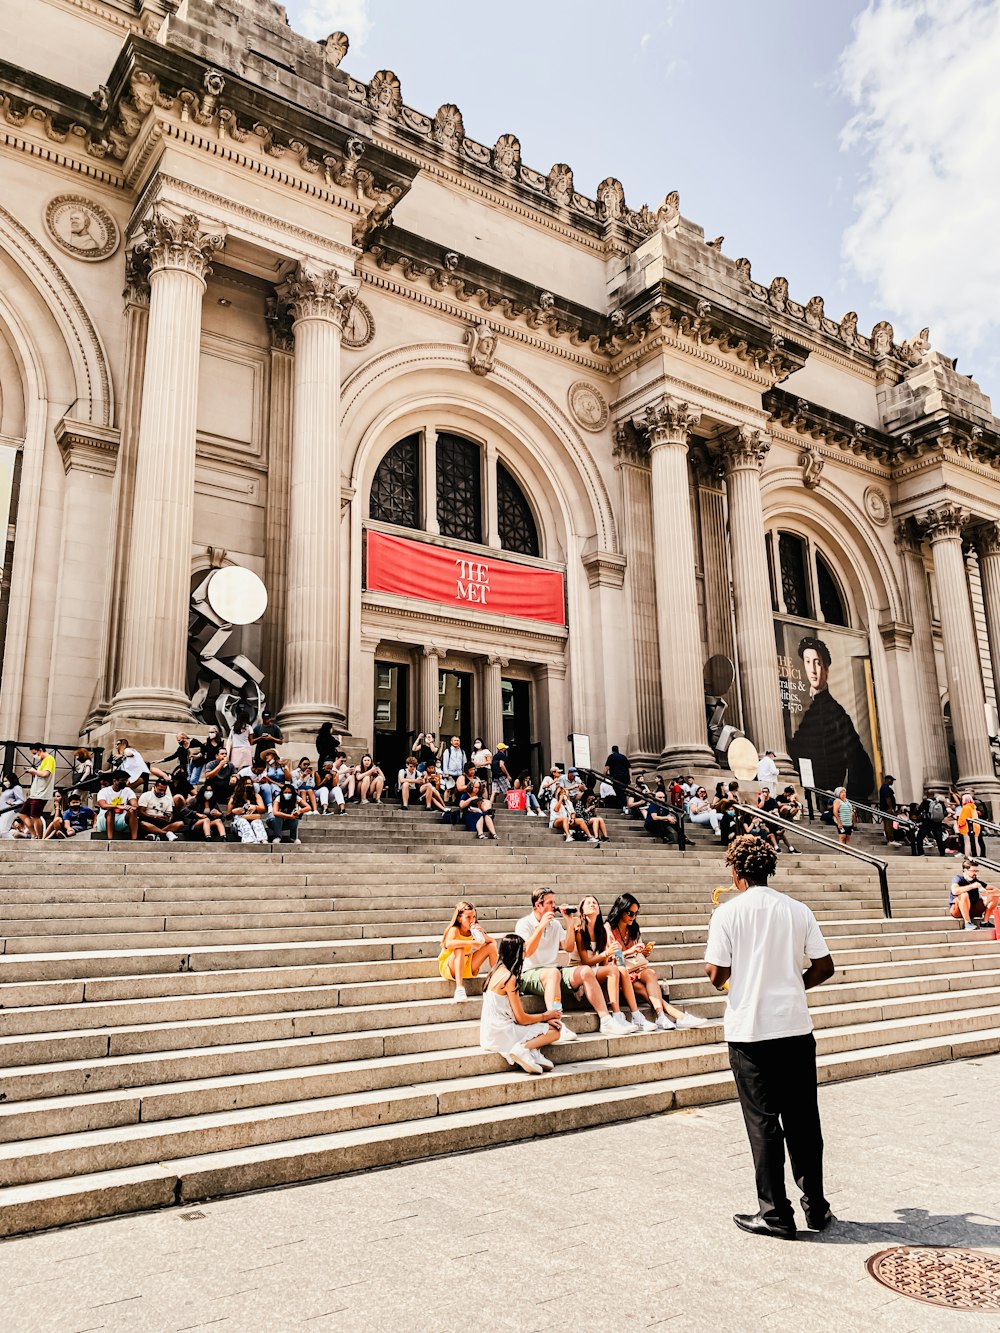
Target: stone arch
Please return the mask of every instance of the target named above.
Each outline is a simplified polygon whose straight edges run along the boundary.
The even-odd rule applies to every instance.
[[[834,556],[837,572],[855,607],[864,609],[867,629],[871,637],[877,637],[879,620],[886,618],[896,622],[906,620],[901,588],[889,554],[882,542],[870,535],[871,521],[845,491],[825,477],[821,492],[812,492],[809,505],[804,505],[800,469],[788,467],[766,472],[762,479],[762,501],[765,521],[769,527],[786,519],[791,529],[809,534],[824,551]]]
[[[77,293],[62,270],[41,245],[7,209],[0,205],[0,253],[5,253],[35,290],[39,300],[58,327],[73,369],[76,393],[70,412],[78,419],[102,426],[111,426],[114,422],[114,390],[105,348],[98,332]]]
[[[453,410],[464,415],[472,425],[478,418],[481,435],[493,434],[500,456],[527,490],[541,486],[549,498],[553,514],[558,509],[567,558],[572,537],[592,540],[599,549],[619,553],[619,538],[610,497],[592,454],[564,414],[529,378],[499,360],[487,380],[470,383],[466,349],[450,344],[426,343],[379,354],[353,372],[343,386],[341,419],[345,469],[357,494],[361,495],[383,450],[375,446],[392,444],[385,431],[414,417],[416,411]],[[529,448],[532,437],[544,444],[545,448]],[[551,542],[543,537],[544,548],[551,550]],[[491,392],[482,393],[484,382]]]

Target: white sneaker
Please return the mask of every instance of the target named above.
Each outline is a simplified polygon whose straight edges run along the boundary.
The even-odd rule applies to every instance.
[[[537,1063],[541,1066],[543,1070],[550,1070],[554,1068],[553,1062],[543,1055],[539,1049],[531,1049],[531,1053]]]
[[[516,1064],[526,1072],[536,1074],[543,1073],[542,1067],[534,1058],[532,1052],[528,1050],[522,1042],[513,1047],[509,1054],[509,1059]]]
[[[599,845],[600,840],[594,837],[589,837],[588,842],[592,845]]]
[[[655,1029],[661,1031],[666,1031],[675,1030],[676,1025],[665,1012],[658,1014],[655,1023]]]
[[[463,985],[457,985],[453,995],[453,1000],[460,1001],[466,1001],[469,997]]]
[[[565,840],[566,843],[572,843],[574,840],[572,834],[566,835]]]
[[[701,1016],[684,1013],[676,1024],[676,1028],[680,1030],[696,1028],[700,1028],[708,1025],[708,1020]]]
[[[624,1035],[624,1029],[615,1020],[615,1015],[608,1014],[600,1018],[599,1028],[601,1035],[606,1035],[615,1036]]]
[[[166,831],[166,837],[168,841],[173,841],[177,840],[177,834],[172,831]]]
[[[633,1026],[623,1013],[619,1012],[612,1015],[612,1020],[618,1032],[622,1035],[632,1035],[634,1031]]]
[[[640,1011],[635,1011],[632,1015],[631,1026],[634,1032],[651,1032],[655,1030],[655,1024],[649,1020]]]
[[[578,1040],[578,1034],[563,1024],[559,1032],[558,1043],[569,1043]]]

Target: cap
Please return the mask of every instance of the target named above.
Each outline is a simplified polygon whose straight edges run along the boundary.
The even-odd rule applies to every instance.
[[[498,743],[496,747],[497,751],[505,750],[509,747],[506,744],[501,742],[502,743]]]

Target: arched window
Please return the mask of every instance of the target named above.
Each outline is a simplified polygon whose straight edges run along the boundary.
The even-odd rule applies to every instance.
[[[369,511],[371,519],[411,528],[419,527],[420,459],[419,436],[414,434],[402,439],[386,452],[377,468],[371,490]]]
[[[441,535],[455,539],[478,543],[482,541],[481,453],[478,445],[459,436],[440,432],[437,437],[437,473],[436,486],[438,523]]]
[[[788,614],[807,618],[810,614],[806,560],[806,544],[803,538],[791,533],[780,532],[778,543],[780,577],[782,598]]]
[[[816,573],[818,594],[822,619],[828,624],[848,627],[850,623],[845,602],[832,569],[825,557],[817,550],[816,557]]]
[[[520,486],[502,462],[497,462],[498,529],[502,548],[506,550],[536,557],[540,554],[537,529],[529,503]]]

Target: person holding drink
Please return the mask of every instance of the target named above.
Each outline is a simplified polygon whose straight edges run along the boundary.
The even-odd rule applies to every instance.
[[[468,998],[463,981],[477,976],[484,961],[489,961],[491,969],[497,967],[498,953],[496,942],[488,936],[478,923],[476,909],[471,903],[460,899],[454,910],[452,921],[443,934],[441,952],[437,961],[442,979],[455,981],[454,999],[461,1001]]]

